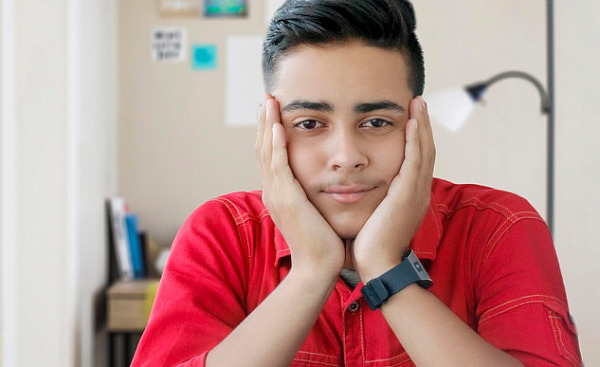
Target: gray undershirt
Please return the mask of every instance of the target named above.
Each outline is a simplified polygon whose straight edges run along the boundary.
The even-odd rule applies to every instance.
[[[340,276],[346,283],[351,289],[353,289],[358,285],[360,281],[360,277],[356,271],[344,268],[340,271]]]

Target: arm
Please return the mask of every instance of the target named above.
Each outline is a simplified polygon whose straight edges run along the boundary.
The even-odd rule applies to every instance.
[[[260,120],[257,142],[257,151],[264,184],[263,199],[276,223],[293,224],[278,227],[285,237],[292,254],[293,267],[283,281],[248,316],[245,301],[247,296],[248,248],[238,235],[238,218],[234,218],[227,200],[214,200],[206,203],[192,214],[177,235],[159,289],[148,325],[138,346],[132,366],[182,366],[278,366],[289,365],[317,319],[335,284],[345,256],[341,241],[312,205],[303,198],[305,194],[291,173],[287,161],[285,143],[276,100],[269,98]],[[292,225],[300,220],[304,225]]]
[[[260,118],[256,149],[263,180],[263,200],[275,223],[282,233],[291,250],[293,267],[285,280],[226,338],[207,355],[206,366],[278,366],[289,365],[317,319],[334,287],[345,257],[344,247],[340,239],[308,200],[300,185],[294,177],[288,163],[284,130],[280,122],[278,103],[269,95]]]
[[[543,221],[527,203],[498,229],[504,234],[486,245],[480,246],[474,258],[474,267],[479,268],[472,276],[476,301],[476,332],[468,327],[431,293],[416,286],[411,286],[390,299],[382,308],[383,314],[409,352],[414,349],[413,360],[420,366],[427,366],[435,356],[430,356],[426,359],[416,359],[425,356],[423,345],[418,345],[419,341],[429,343],[428,354],[438,354],[437,358],[448,361],[444,365],[485,365],[519,365],[517,361],[526,366],[582,366],[575,329],[569,315],[566,297],[556,257],[549,232]]]
[[[506,353],[489,343],[471,329],[430,292],[414,284],[390,298],[382,308],[383,315],[417,366],[523,366],[520,362]]]
[[[382,274],[402,261],[401,257],[419,226],[429,205],[429,201],[435,152],[431,129],[425,103],[421,97],[417,97],[410,105],[411,118],[407,126],[407,141],[405,149],[405,160],[398,175],[391,184],[388,194],[365,225],[357,237],[353,247],[354,263],[364,283]],[[428,291],[413,285],[392,296],[382,308],[383,315],[394,332],[417,366],[521,366],[520,362],[486,341],[465,324],[446,306]]]

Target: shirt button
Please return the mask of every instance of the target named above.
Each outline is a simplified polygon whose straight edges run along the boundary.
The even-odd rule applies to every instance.
[[[358,302],[356,301],[352,303],[351,303],[348,309],[349,309],[350,312],[356,312],[359,308],[360,306]]]

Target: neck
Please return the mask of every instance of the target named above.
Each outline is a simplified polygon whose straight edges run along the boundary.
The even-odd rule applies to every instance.
[[[353,265],[352,248],[354,239],[344,239],[345,253],[345,262],[343,268],[351,270],[355,270],[354,263]]]

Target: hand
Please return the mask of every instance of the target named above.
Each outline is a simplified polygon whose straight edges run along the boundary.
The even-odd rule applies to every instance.
[[[291,251],[293,271],[305,271],[305,274],[329,276],[333,280],[337,279],[345,260],[345,253],[344,246],[340,238],[308,199],[306,194],[289,166],[286,145],[285,131],[280,118],[279,104],[274,97],[268,95],[260,115],[256,146],[256,153],[260,168],[263,185],[263,201],[274,222],[283,235]]]
[[[422,97],[417,97],[410,102],[410,119],[407,123],[406,134],[405,156],[398,175],[391,182],[387,195],[364,225],[353,243],[352,250],[354,265],[364,283],[386,272],[401,262],[403,256],[429,208],[435,153],[433,137],[426,104]]]

